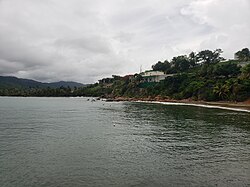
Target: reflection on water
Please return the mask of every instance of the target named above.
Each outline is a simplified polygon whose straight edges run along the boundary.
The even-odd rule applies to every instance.
[[[0,182],[1,186],[245,186],[250,185],[249,175],[250,171],[250,114],[248,113],[217,109],[212,109],[189,106],[173,106],[156,104],[136,103],[119,103],[89,102],[84,98],[73,99],[65,98],[0,98]]]

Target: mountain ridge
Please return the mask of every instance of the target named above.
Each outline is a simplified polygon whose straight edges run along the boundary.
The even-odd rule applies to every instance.
[[[11,88],[45,88],[49,87],[53,88],[68,87],[72,87],[70,88],[77,87],[83,87],[87,85],[80,83],[72,81],[61,81],[48,83],[44,82],[37,81],[30,79],[26,79],[20,78],[13,76],[0,76],[0,89]]]

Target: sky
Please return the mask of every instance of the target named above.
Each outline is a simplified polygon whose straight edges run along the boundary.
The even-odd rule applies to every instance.
[[[140,67],[145,71],[159,61],[170,60],[175,56],[188,54],[192,51],[200,51],[206,49],[212,50],[220,48],[225,52],[221,55],[228,59],[233,58],[235,52],[246,47],[250,48],[250,0],[121,0],[0,0],[0,75],[32,79],[45,82],[50,82],[62,80],[69,81],[77,81],[83,83],[93,83],[102,78],[114,75],[123,75],[139,73]]]

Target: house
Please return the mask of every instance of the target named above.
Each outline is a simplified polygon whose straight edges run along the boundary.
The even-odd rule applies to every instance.
[[[239,66],[244,67],[248,65],[249,63],[250,65],[250,61],[246,61],[244,62],[239,62],[238,64]]]
[[[140,74],[142,77],[142,82],[159,82],[163,80],[167,77],[173,76],[175,74],[165,74],[164,72],[160,71],[146,71]]]

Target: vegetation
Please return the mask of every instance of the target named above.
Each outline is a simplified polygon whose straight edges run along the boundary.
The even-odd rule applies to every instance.
[[[246,63],[242,66],[242,62],[250,61],[250,55],[249,50],[246,48],[235,53],[237,59],[225,61],[224,57],[221,57],[222,51],[220,48],[213,51],[208,50],[204,50],[197,53],[193,52],[188,55],[184,55],[173,57],[171,61],[166,60],[162,62],[160,61],[153,65],[152,68],[155,71],[161,71],[172,75],[159,82],[145,82],[141,74],[130,75],[125,77],[115,76],[111,78],[105,78],[94,84],[84,87],[67,87],[53,88],[49,87],[43,88],[4,88],[0,89],[0,95],[4,96],[8,95],[9,96],[92,96],[110,98],[120,97],[137,98],[155,98],[157,97],[173,99],[186,99],[212,101],[242,101],[250,99],[250,63]]]
[[[239,61],[249,61],[250,59],[250,52],[248,48],[246,48],[242,49],[242,50],[235,53],[236,59],[237,57]]]

